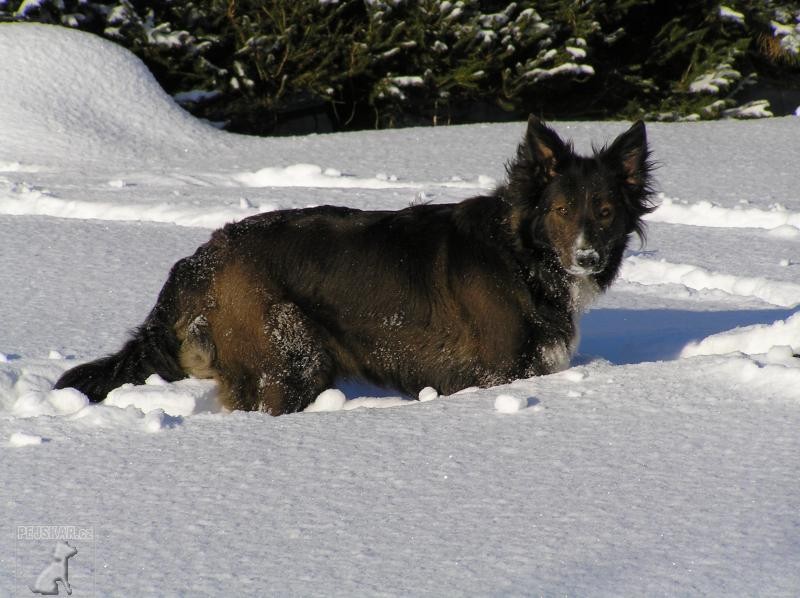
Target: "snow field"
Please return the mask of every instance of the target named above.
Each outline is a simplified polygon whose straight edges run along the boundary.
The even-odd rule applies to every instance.
[[[134,56],[100,39],[62,28],[0,24],[0,276],[4,286],[0,309],[0,510],[9,530],[0,532],[0,596],[22,590],[13,525],[91,522],[97,536],[94,567],[75,557],[70,571],[90,574],[99,593],[133,595],[450,595],[800,595],[800,498],[800,361],[792,355],[800,350],[800,188],[796,179],[800,119],[648,125],[661,193],[644,249],[632,244],[619,280],[583,319],[581,345],[571,368],[559,374],[441,397],[433,388],[421,389],[418,399],[345,381],[321,394],[304,413],[279,418],[219,409],[213,382],[194,380],[120,387],[95,406],[76,390],[50,390],[66,368],[116,349],[149,310],[172,263],[205,241],[214,227],[258,212],[330,203],[369,209],[397,209],[416,201],[447,202],[486,192],[498,180],[524,129],[523,123],[263,139],[226,134],[197,121],[177,107]],[[624,130],[625,123],[554,123],[582,152]]]

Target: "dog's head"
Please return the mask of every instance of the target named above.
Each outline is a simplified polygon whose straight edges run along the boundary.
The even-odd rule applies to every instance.
[[[595,151],[591,157],[579,156],[553,130],[534,117],[530,118],[525,138],[517,151],[517,159],[508,166],[509,182],[504,192],[524,216],[518,216],[519,225],[528,229],[518,231],[533,244],[547,246],[554,251],[562,268],[575,276],[598,275],[612,268],[615,272],[630,234],[636,232],[643,240],[644,230],[642,216],[654,209],[650,202],[652,165],[648,160],[649,154],[644,123],[639,121],[613,141],[611,145]]]
[[[77,549],[69,544],[68,542],[61,541],[56,544],[54,549],[53,554],[54,559],[58,560],[62,560],[73,556],[77,553]]]

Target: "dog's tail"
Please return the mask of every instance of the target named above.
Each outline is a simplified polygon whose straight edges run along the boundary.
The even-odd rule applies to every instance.
[[[111,390],[125,383],[141,384],[154,372],[166,381],[174,381],[186,377],[178,362],[179,343],[173,332],[157,321],[149,318],[144,324],[135,330],[131,338],[119,352],[75,367],[64,373],[55,384],[54,388],[58,389],[70,387],[81,391],[93,402],[102,401]]]
[[[184,379],[187,375],[181,366],[179,356],[181,343],[176,335],[175,326],[181,311],[181,294],[191,293],[191,282],[186,289],[187,273],[192,267],[193,257],[179,261],[172,269],[154,307],[143,324],[134,330],[131,337],[119,352],[75,367],[65,372],[54,385],[55,390],[70,387],[81,391],[93,402],[102,401],[110,391],[126,383],[141,384],[154,373],[169,382]]]

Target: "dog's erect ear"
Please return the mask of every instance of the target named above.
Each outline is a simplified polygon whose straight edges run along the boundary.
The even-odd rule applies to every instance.
[[[526,143],[532,159],[542,167],[542,171],[547,178],[552,178],[564,157],[568,153],[568,148],[555,131],[548,127],[537,117],[530,115],[526,135]]]
[[[607,150],[607,155],[611,157],[617,167],[621,167],[627,184],[637,187],[642,187],[646,186],[650,167],[648,166],[647,159],[649,154],[647,144],[646,130],[643,121],[639,120],[632,125],[627,131],[618,136]]]

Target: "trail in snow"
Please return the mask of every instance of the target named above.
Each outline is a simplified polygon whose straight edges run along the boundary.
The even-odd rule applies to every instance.
[[[649,221],[696,226],[727,228],[760,228],[773,230],[776,236],[785,238],[796,239],[800,238],[800,212],[788,210],[783,204],[773,204],[766,209],[749,206],[750,202],[746,199],[731,209],[705,201],[692,202],[679,200],[668,197],[661,193],[658,198],[659,209],[645,218]]]
[[[0,214],[49,216],[62,218],[171,223],[182,226],[215,229],[227,223],[259,213],[279,209],[276,203],[260,203],[256,205],[242,196],[234,205],[200,205],[188,198],[183,200],[174,197],[162,202],[121,200],[119,192],[115,198],[112,190],[121,190],[137,184],[138,177],[118,178],[107,181],[109,200],[64,199],[51,190],[25,182],[16,182],[0,176]],[[440,182],[401,182],[380,174],[372,178],[361,178],[323,170],[318,165],[298,164],[284,168],[266,168],[254,173],[176,175],[171,177],[161,177],[160,184],[175,182],[206,187],[275,188],[331,189],[418,190],[417,194],[408,193],[409,203],[419,199],[426,201],[432,190],[443,189],[468,190],[479,194],[495,186],[494,180],[482,174],[474,181],[453,180]]]
[[[710,271],[696,265],[670,263],[664,260],[659,261],[630,255],[624,260],[620,276],[624,281],[646,285],[678,284],[690,289],[701,290],[719,290],[734,296],[753,297],[772,305],[784,307],[794,307],[800,304],[800,284],[737,275]]]
[[[792,353],[800,353],[800,311],[783,320],[778,320],[770,324],[759,324],[740,327],[708,336],[700,341],[687,344],[681,352],[682,357],[705,355],[741,353],[753,355],[758,354],[767,354],[774,349],[778,351],[778,355],[785,353],[784,348],[788,348],[789,359]],[[790,365],[795,363],[790,359],[784,360]]]

